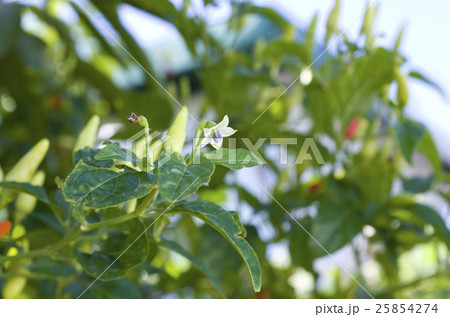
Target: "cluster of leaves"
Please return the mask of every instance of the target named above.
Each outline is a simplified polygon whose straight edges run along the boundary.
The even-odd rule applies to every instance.
[[[440,89],[416,70],[405,73],[408,66],[400,51],[401,33],[392,48],[379,48],[373,26],[377,8],[367,10],[359,37],[353,41],[344,36],[316,61],[317,56],[339,35],[340,1],[336,1],[327,21],[325,40],[316,41],[317,15],[301,34],[272,10],[232,1],[233,12],[228,24],[229,30],[238,35],[247,18],[256,17],[269,22],[271,32],[280,35],[271,41],[260,40],[254,45],[237,49],[238,43],[245,41],[237,36],[235,46],[226,47],[209,34],[205,21],[191,9],[188,0],[179,11],[168,1],[89,1],[87,9],[102,15],[114,30],[115,36],[136,60],[131,58],[104,33],[88,14],[74,3],[50,0],[42,7],[0,2],[0,70],[11,75],[0,77],[1,102],[15,100],[16,110],[1,112],[0,158],[6,171],[30,146],[45,136],[52,145],[44,162],[46,181],[37,171],[41,158],[28,175],[13,183],[11,177],[5,177],[0,205],[15,221],[13,228],[1,241],[0,250],[16,260],[4,262],[0,285],[23,285],[23,297],[77,297],[96,277],[103,276],[82,296],[103,297],[200,297],[209,296],[252,297],[254,293],[245,271],[250,268],[254,288],[259,288],[259,273],[246,239],[260,259],[262,284],[260,297],[289,298],[297,296],[289,279],[300,270],[308,271],[315,281],[307,297],[367,297],[356,284],[343,282],[344,277],[338,278],[333,291],[320,289],[318,281],[324,276],[313,263],[325,255],[324,250],[283,211],[281,204],[330,254],[350,245],[355,254],[358,270],[355,275],[374,296],[425,296],[426,292],[443,297],[449,283],[438,279],[448,273],[449,232],[440,214],[418,200],[421,194],[431,191],[448,200],[449,175],[445,172],[429,132],[424,126],[405,117],[404,108],[408,101],[407,77],[426,82]],[[109,143],[101,150],[93,148],[93,140],[86,149],[75,140],[86,119],[93,114],[101,115],[107,121],[126,118],[130,110],[149,115],[148,125],[157,130],[165,130],[178,106],[136,65],[136,61],[156,79],[151,63],[145,52],[123,26],[118,13],[121,5],[129,5],[169,23],[178,30],[198,68],[173,82],[165,82],[166,89],[184,103],[195,106],[188,93],[192,88],[203,92],[194,98],[200,118],[214,112],[219,118],[228,114],[238,137],[248,138],[256,145],[259,138],[298,139],[297,145],[288,145],[289,158],[297,157],[304,138],[314,138],[328,168],[306,159],[303,164],[281,164],[272,158],[270,146],[263,142],[258,150],[268,165],[255,176],[274,180],[275,186],[266,189],[275,200],[263,199],[252,190],[261,186],[229,177],[228,170],[245,166],[227,164],[227,148],[200,156],[200,165],[190,164],[191,157],[165,151],[149,161],[142,151],[132,155],[115,143]],[[421,244],[444,249],[444,259],[433,274],[405,284],[401,277],[400,258]],[[263,221],[273,234],[265,238],[257,221],[241,224],[235,214],[218,207],[231,197],[237,198],[237,206],[251,209],[252,217]],[[266,256],[271,243],[286,243],[290,252],[290,262],[284,267],[275,266]],[[359,259],[370,257],[379,268],[380,282],[365,281]],[[407,176],[404,168],[414,166],[418,155],[429,161],[429,176]],[[143,75],[133,87],[117,81],[117,75],[135,69]],[[39,21],[39,31],[22,28],[20,21],[28,15]],[[19,190],[40,201],[31,208],[20,205]],[[91,57],[82,56],[76,44],[85,41],[93,43]],[[71,7],[78,21],[69,24],[57,14]],[[135,125],[130,125],[115,138],[125,138],[138,131]],[[437,281],[422,292],[415,291],[414,285],[428,286],[422,278]],[[70,176],[56,188],[53,182],[55,176],[67,175],[71,169]],[[353,242],[362,236],[369,246],[362,251]],[[195,192],[201,200],[182,201]],[[211,226],[198,225],[191,216],[197,217]],[[374,234],[363,235],[363,228],[371,228]],[[159,218],[145,235],[138,235]],[[284,91],[300,73],[302,77]],[[214,6],[214,2],[205,1],[205,7]],[[174,252],[187,259],[187,265]]]
[[[261,287],[261,270],[257,255],[245,239],[246,232],[236,212],[230,212],[207,200],[186,200],[198,192],[201,186],[208,184],[215,169],[215,165],[225,165],[232,170],[261,165],[262,161],[250,151],[242,149],[219,149],[205,154],[202,148],[197,158],[197,146],[184,158],[174,149],[181,150],[185,141],[187,117],[187,110],[183,107],[169,130],[167,140],[155,151],[149,156],[140,157],[135,153],[121,147],[119,143],[109,143],[101,149],[92,148],[98,128],[98,120],[94,116],[81,133],[77,145],[80,149],[74,152],[75,166],[61,185],[61,191],[66,201],[60,205],[50,200],[42,187],[23,182],[28,179],[15,174],[26,174],[30,177],[47,152],[39,144],[26,155],[6,176],[7,181],[0,183],[2,199],[5,204],[16,199],[15,193],[24,193],[34,198],[32,205],[38,199],[49,206],[55,215],[47,219],[48,224],[52,221],[57,224],[63,236],[57,243],[40,248],[23,248],[29,243],[27,234],[14,238],[14,231],[8,253],[16,249],[17,255],[0,257],[0,261],[4,262],[29,258],[72,254],[77,263],[92,277],[101,281],[115,281],[128,276],[132,270],[139,272],[147,270],[154,254],[150,253],[151,247],[163,247],[188,258],[211,279],[212,285],[220,296],[225,296],[224,291],[206,264],[174,241],[166,240],[161,237],[166,227],[179,221],[182,214],[193,216],[205,222],[227,239],[244,260],[249,270],[254,290],[259,291]],[[22,292],[7,283],[2,291],[5,298],[14,297]],[[65,276],[66,281],[61,282],[61,296],[66,296],[66,291],[76,279]],[[201,136],[205,127],[215,127],[215,122],[203,121],[196,132]],[[140,290],[130,285],[120,291],[124,294],[129,291],[133,294],[139,294]],[[77,268],[72,264],[66,267],[77,277]],[[158,140],[150,144],[144,143],[145,148],[151,148]],[[86,284],[86,289],[78,295],[84,295],[91,287]],[[145,129],[148,123],[145,117],[141,117]],[[20,224],[20,219],[16,219],[16,226]],[[35,271],[26,266],[30,273]],[[69,244],[74,244],[71,252]],[[26,209],[32,211],[33,207]]]

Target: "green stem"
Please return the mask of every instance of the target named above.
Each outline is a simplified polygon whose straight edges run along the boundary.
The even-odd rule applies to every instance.
[[[29,258],[42,256],[46,254],[48,248],[45,248],[41,249],[24,253],[13,256],[0,256],[0,263],[3,263],[7,261],[13,261],[26,258]]]
[[[141,115],[139,117],[141,118],[140,125],[144,127],[145,133],[145,139],[146,155],[146,159],[147,163],[145,167],[145,171],[149,171],[149,161],[151,160],[150,147],[150,133],[148,121],[145,116]]]
[[[50,255],[75,239],[83,233],[107,226],[116,224],[131,220],[132,219],[140,217],[145,211],[147,207],[156,197],[159,191],[156,188],[144,198],[142,202],[134,212],[118,217],[95,223],[80,225],[78,224],[74,226],[68,234],[55,244],[44,248],[12,256],[0,256],[0,263],[3,263],[7,261],[13,261],[25,258],[31,258]],[[157,217],[163,213],[163,212],[146,215],[142,217]]]
[[[137,209],[131,213],[121,216],[103,221],[98,222],[89,224],[89,223],[84,226],[84,231],[89,231],[97,229],[103,227],[121,223],[140,217],[147,207],[156,197],[159,191],[156,187],[145,197]]]
[[[133,211],[132,213],[126,214],[125,215],[110,219],[107,220],[94,223],[88,223],[84,225],[84,230],[85,232],[101,228],[103,227],[112,225],[117,224],[131,220],[137,217],[138,217]]]
[[[159,190],[158,188],[154,188],[144,199],[142,202],[134,212],[137,216],[140,216],[150,204],[151,203],[155,200],[159,192]]]
[[[75,225],[72,229],[71,232],[62,239],[50,247],[47,253],[48,254],[50,254],[60,249],[82,234],[84,232],[80,229],[79,225]]]
[[[166,211],[158,212],[147,214],[142,214],[141,217],[144,218],[149,218],[156,217],[156,218],[164,214],[166,216],[172,216],[177,214],[181,212],[182,211],[173,210],[169,210],[171,211]]]
[[[204,134],[203,129],[206,125],[205,126],[204,122],[201,122],[197,128],[197,129],[195,133],[193,144],[192,153],[191,157],[189,161],[189,165],[192,164],[195,156],[201,143],[201,136]]]
[[[50,255],[54,252],[58,250],[70,242],[83,233],[78,225],[73,227],[69,234],[62,239],[56,243],[50,246],[40,249],[24,253],[18,254],[14,256],[0,256],[0,263],[3,263],[7,261],[13,261],[26,258],[32,258],[41,256]]]

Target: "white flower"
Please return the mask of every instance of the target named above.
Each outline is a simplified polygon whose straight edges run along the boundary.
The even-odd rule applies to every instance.
[[[203,130],[204,134],[204,138],[202,140],[200,144],[200,149],[210,143],[215,149],[219,149],[222,145],[223,141],[223,137],[227,137],[232,135],[237,131],[227,126],[229,123],[229,119],[227,115],[225,115],[222,121],[216,125],[211,128],[204,128]]]

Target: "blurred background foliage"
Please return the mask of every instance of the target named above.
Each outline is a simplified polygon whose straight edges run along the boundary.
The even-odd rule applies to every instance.
[[[46,174],[45,188],[61,201],[54,177],[64,178],[72,167],[72,150],[79,132],[93,114],[101,116],[102,127],[98,136],[98,145],[106,138],[124,139],[138,131],[138,127],[122,124],[131,111],[146,115],[152,129],[161,131],[167,127],[180,104],[187,105],[194,118],[220,120],[225,115],[230,116],[230,125],[237,130],[238,146],[246,146],[240,138],[248,138],[253,145],[261,138],[268,138],[258,150],[268,165],[237,173],[218,168],[209,186],[202,189],[199,196],[240,212],[248,233],[247,238],[259,256],[262,268],[262,292],[254,294],[242,260],[220,235],[186,216],[176,217],[162,236],[179,244],[170,246],[153,242],[148,262],[130,271],[127,278],[111,282],[96,282],[84,296],[100,298],[221,297],[204,271],[207,266],[229,298],[365,298],[369,296],[361,285],[375,297],[450,297],[448,217],[436,206],[449,200],[449,178],[430,135],[424,126],[405,117],[403,110],[408,101],[407,77],[411,76],[435,85],[418,72],[405,72],[406,59],[400,54],[401,33],[391,47],[377,47],[377,33],[372,27],[378,9],[370,7],[362,21],[359,38],[351,39],[339,34],[339,0],[329,14],[326,37],[318,42],[315,33],[317,16],[313,17],[308,29],[298,30],[272,9],[255,6],[250,2],[232,1],[232,16],[219,28],[207,24],[202,14],[193,10],[188,0],[178,9],[169,1],[117,0],[65,1],[48,0],[35,4],[0,0],[0,160],[2,169],[7,172],[21,156],[42,138],[49,138],[51,147],[41,168]],[[19,263],[22,289],[18,296],[24,298],[76,297],[93,281],[65,251],[60,254]],[[124,6],[131,6],[168,23],[182,35],[184,52],[175,44],[170,55],[184,62],[177,67],[164,69],[147,49],[142,48],[122,22],[117,10]],[[2,237],[0,248],[2,256],[23,239],[30,241],[30,251],[62,238],[51,212],[38,202],[33,213],[21,223],[14,223],[11,233]],[[294,163],[306,138],[315,138],[326,165],[307,159],[301,164]],[[280,164],[279,146],[269,143],[269,138],[295,138],[298,142],[288,146],[288,164]],[[0,288],[12,274],[6,262],[0,273]],[[15,210],[10,206],[1,213],[2,221]],[[215,6],[215,0],[204,0],[204,7]],[[346,271],[359,280],[359,286]],[[290,85],[301,73],[302,77]],[[301,227],[311,233],[315,241]]]

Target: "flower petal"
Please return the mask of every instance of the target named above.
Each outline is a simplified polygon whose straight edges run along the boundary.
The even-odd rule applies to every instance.
[[[235,130],[230,127],[227,127],[223,128],[219,130],[222,136],[223,137],[227,137],[232,135],[238,130]]]
[[[210,136],[212,134],[213,130],[212,128],[205,128],[203,129],[204,137],[206,138]]]
[[[209,138],[204,138],[202,139],[200,144],[199,147],[202,148],[204,147],[213,141],[213,139],[208,137]]]
[[[212,146],[216,149],[220,149],[222,145],[223,141],[223,140],[224,139],[220,138],[216,140],[215,141],[214,139],[210,141],[212,142],[210,142]]]
[[[217,129],[219,130],[224,128],[228,126],[229,122],[229,119],[227,115],[225,115],[223,119],[220,123],[217,124]]]

